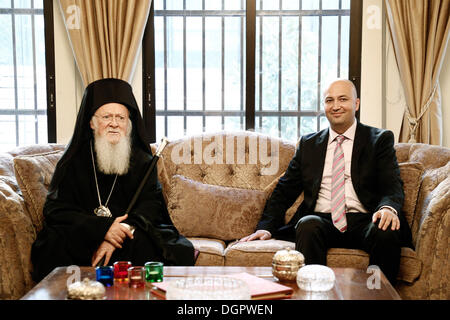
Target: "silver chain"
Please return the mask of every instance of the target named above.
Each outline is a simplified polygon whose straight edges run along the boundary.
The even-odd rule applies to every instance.
[[[94,160],[92,144],[92,140],[90,140],[90,146],[91,156],[94,173],[95,180],[97,192],[99,203],[100,206],[102,206],[100,194],[98,184],[96,172],[95,164]],[[112,193],[114,189],[118,174],[116,174],[111,190],[104,206],[107,207],[107,205],[110,199]]]

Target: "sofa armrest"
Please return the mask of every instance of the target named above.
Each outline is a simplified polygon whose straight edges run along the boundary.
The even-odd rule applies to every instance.
[[[412,226],[413,238],[418,258],[422,261],[423,265],[421,280],[424,281],[423,288],[429,292],[425,295],[430,299],[450,299],[447,286],[450,282],[450,275],[443,270],[449,270],[449,249],[450,217],[450,164],[429,174],[425,175],[419,196],[415,218]]]
[[[17,299],[23,296],[34,284],[31,275],[32,268],[30,256],[31,246],[35,238],[35,231],[32,223],[29,217],[23,212],[23,199],[7,184],[0,180],[0,299]]]

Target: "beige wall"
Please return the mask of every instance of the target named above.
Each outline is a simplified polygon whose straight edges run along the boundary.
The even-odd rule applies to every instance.
[[[361,74],[361,91],[360,95],[361,101],[361,106],[360,119],[363,123],[377,127],[383,127],[383,116],[382,112],[383,102],[382,96],[383,86],[383,56],[382,9],[382,1],[374,0],[364,0],[363,5],[363,20],[362,43]]]
[[[78,92],[81,91],[81,80],[79,76],[73,56],[67,33],[65,28],[58,1],[53,0],[54,20],[55,63],[56,91],[56,103],[57,143],[67,143],[70,139],[72,135],[78,107],[79,103],[78,96]]]
[[[383,9],[383,0],[364,0],[363,11],[362,69],[361,84],[361,121],[367,124],[379,127],[387,128],[393,131],[397,139],[404,108],[404,98],[389,37],[389,33],[384,22]],[[78,73],[60,10],[58,1],[54,0],[56,76],[57,128],[57,143],[67,143],[71,137],[83,91],[82,83]],[[443,65],[441,76],[441,83],[443,112],[443,119],[449,119],[450,115],[450,50],[448,50]],[[136,99],[140,107],[142,103],[142,59],[140,58],[135,70],[135,74],[132,84]],[[443,145],[450,148],[450,123],[443,121]]]

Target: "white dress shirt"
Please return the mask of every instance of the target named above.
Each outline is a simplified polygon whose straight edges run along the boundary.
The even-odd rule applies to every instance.
[[[357,125],[357,121],[355,120],[351,127],[344,133],[345,139],[342,144],[342,148],[344,153],[345,165],[344,180],[345,178],[345,192],[346,212],[361,212],[366,213],[368,212],[360,202],[352,184],[351,173],[351,163],[354,139]],[[334,151],[337,143],[335,139],[339,134],[329,128],[329,137],[321,186],[319,192],[318,198],[315,209],[315,212],[331,213],[331,197],[332,175],[332,164],[334,155]]]

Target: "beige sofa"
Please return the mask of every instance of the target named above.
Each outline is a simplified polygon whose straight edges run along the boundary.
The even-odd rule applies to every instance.
[[[286,247],[295,248],[293,243],[274,239],[240,244],[237,239],[253,231],[267,199],[286,168],[295,151],[295,144],[250,132],[221,132],[216,134],[192,136],[169,143],[158,163],[158,173],[172,220],[182,234],[186,235],[200,252],[195,265],[223,265],[270,266],[273,254],[277,251]],[[415,250],[402,248],[401,264],[396,288],[403,299],[449,299],[448,285],[449,281],[450,185],[450,149],[420,144],[396,144],[396,149],[406,195],[404,209],[412,229]],[[42,225],[42,207],[47,189],[56,163],[61,155],[64,145],[48,145],[21,148],[0,155],[0,299],[18,299],[32,287],[30,253],[31,245]],[[364,251],[338,248],[329,249],[327,260],[328,266],[353,267],[367,269],[369,258]],[[302,195],[288,211],[287,219],[293,214],[302,200]]]

